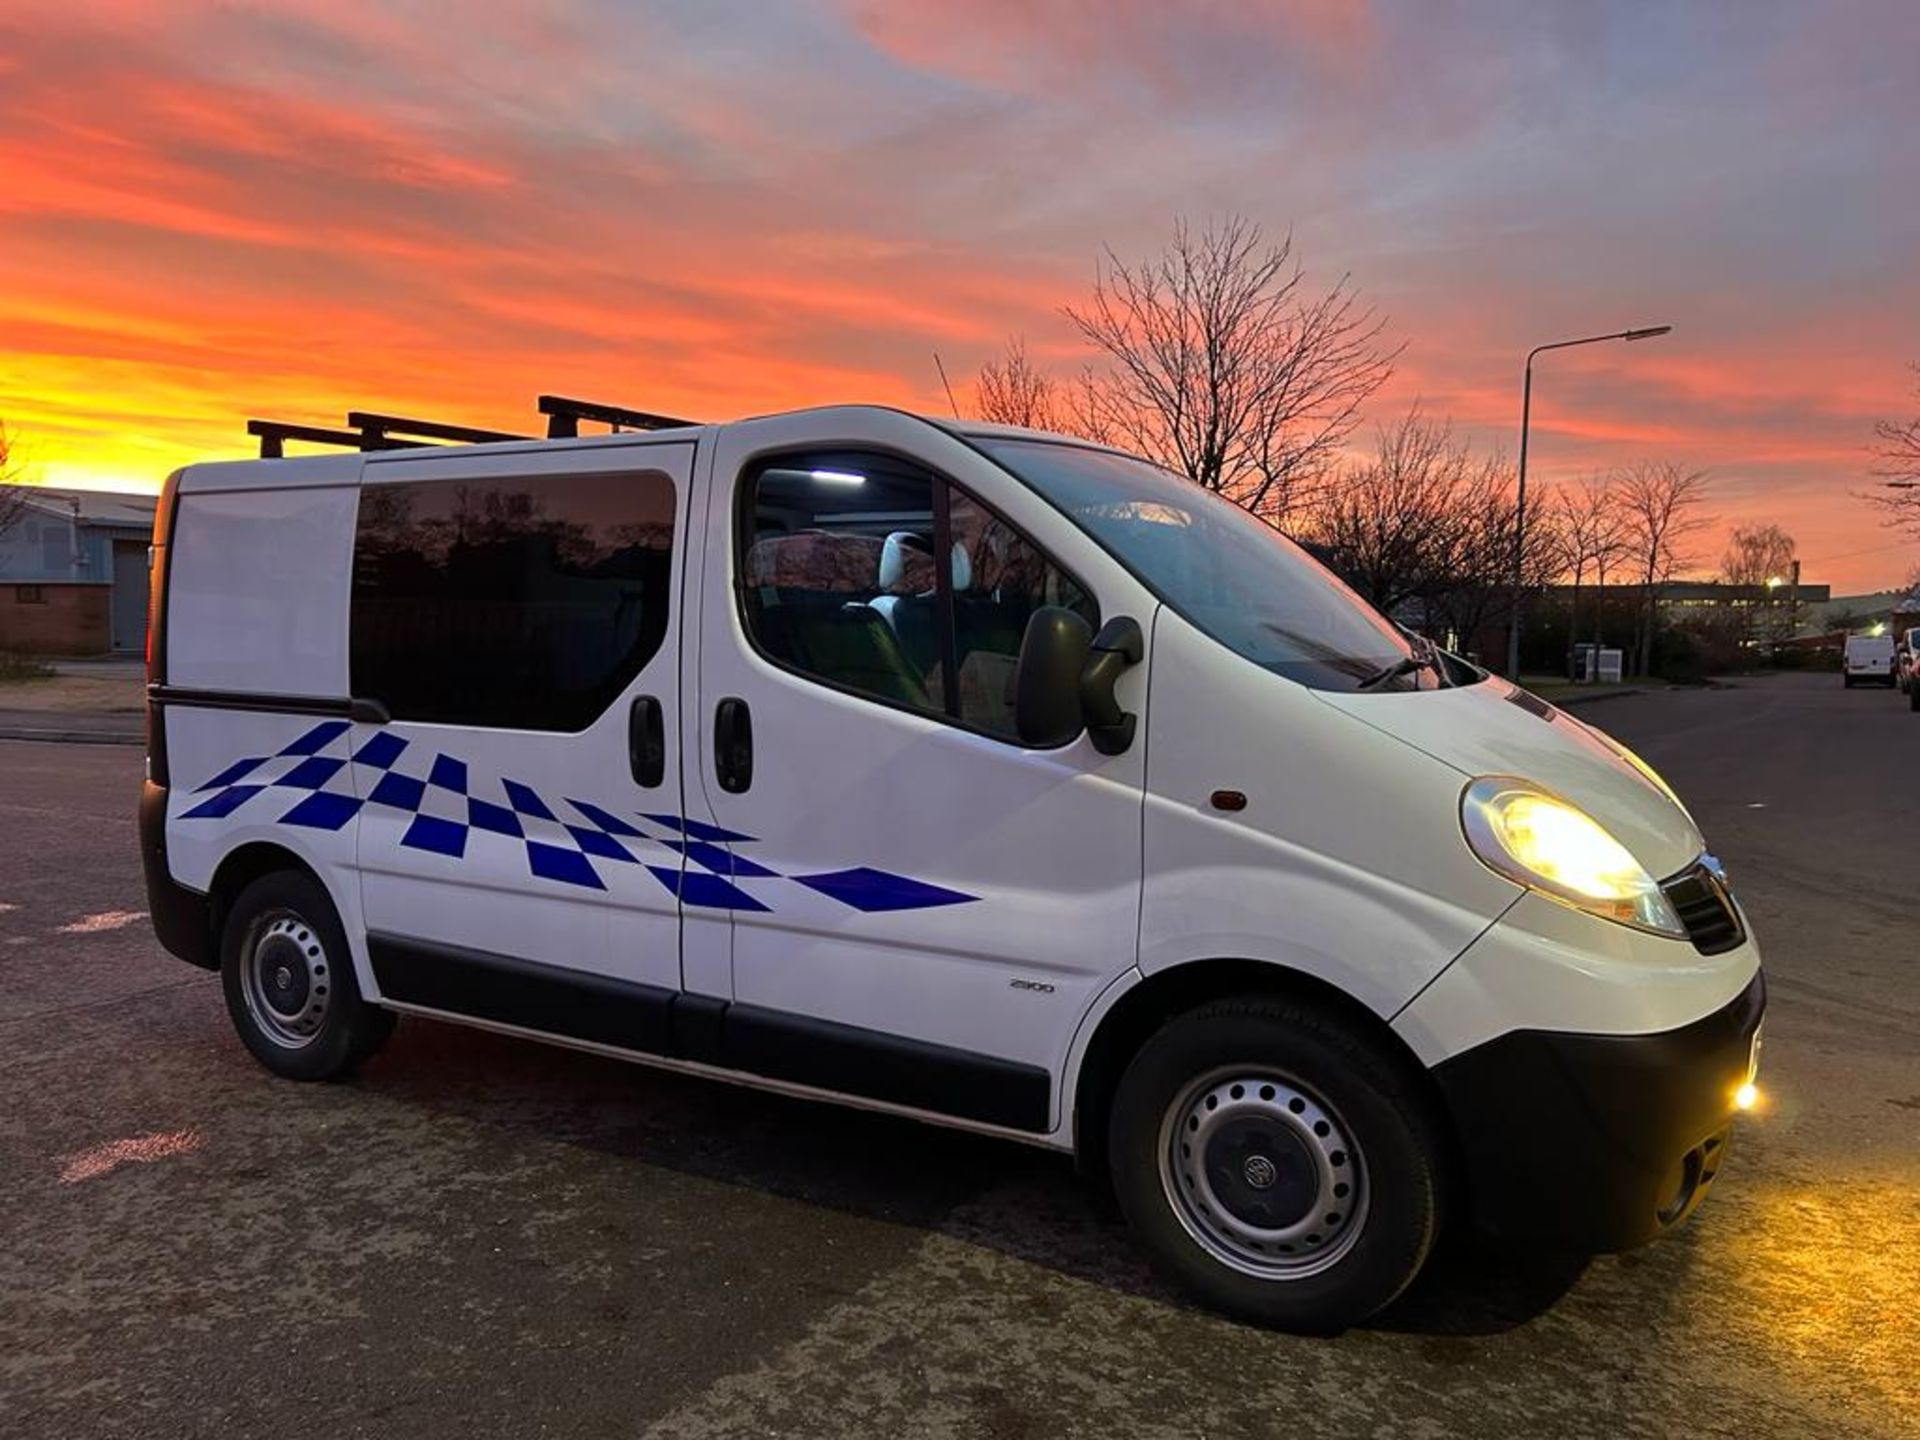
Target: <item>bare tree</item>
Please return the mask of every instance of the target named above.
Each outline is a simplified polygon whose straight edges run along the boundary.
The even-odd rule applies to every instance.
[[[1515,474],[1506,456],[1477,454],[1442,421],[1426,419],[1416,410],[1377,434],[1373,456],[1340,470],[1319,487],[1296,527],[1352,586],[1384,612],[1396,612],[1444,643],[1468,648],[1512,607],[1511,572],[1517,512]],[[1559,570],[1556,526],[1532,510],[1522,567],[1526,585],[1539,586]]]
[[[1692,560],[1687,543],[1708,521],[1698,513],[1709,477],[1702,471],[1687,471],[1674,462],[1643,462],[1621,473],[1614,484],[1626,522],[1630,559],[1642,591],[1642,612],[1637,643],[1637,669],[1644,674],[1649,667],[1660,587]]]
[[[1472,480],[1473,459],[1467,444],[1455,440],[1447,423],[1425,419],[1416,409],[1391,428],[1377,431],[1373,456],[1346,469],[1322,490],[1306,515],[1303,530],[1353,588],[1383,612],[1390,612],[1417,596],[1434,592],[1452,565],[1460,520],[1458,498]]]
[[[16,447],[3,421],[0,421],[0,537],[4,537],[22,517],[27,507],[27,495],[25,487],[19,483],[20,468]]]
[[[1749,588],[1756,593],[1734,599],[1738,602],[1733,629],[1738,639],[1747,642],[1762,638],[1780,641],[1792,632],[1790,594],[1778,593],[1795,567],[1796,546],[1792,537],[1776,524],[1733,527],[1721,562],[1722,578],[1727,584]]]
[[[1795,543],[1792,537],[1775,523],[1755,526],[1736,526],[1732,529],[1721,561],[1722,577],[1728,584],[1752,586],[1765,585],[1769,579],[1780,579],[1791,570],[1795,556]]]
[[[1488,633],[1511,616],[1514,596],[1512,570],[1515,551],[1515,527],[1520,523],[1515,467],[1504,455],[1495,455],[1471,461],[1451,503],[1454,523],[1448,534],[1449,546],[1438,576],[1424,599],[1430,631],[1471,650],[1475,638]],[[1548,490],[1529,506],[1522,537],[1521,570],[1522,592],[1539,589],[1557,574],[1564,542],[1559,533],[1557,492]]]
[[[1321,474],[1358,423],[1361,408],[1390,375],[1399,352],[1383,343],[1384,320],[1361,302],[1346,276],[1319,295],[1308,290],[1290,238],[1269,245],[1257,223],[1231,216],[1196,233],[1182,220],[1162,253],[1131,265],[1108,250],[1087,305],[1064,310],[1084,338],[1104,355],[1104,367],[1088,372],[1072,398],[1080,430],[1137,451],[1277,523],[1298,504],[1306,481]]]
[[[1868,492],[1865,498],[1888,513],[1894,524],[1920,535],[1920,414],[1904,422],[1885,420],[1876,423],[1874,453],[1879,461],[1872,472],[1885,482],[1885,489],[1893,493]],[[1911,367],[1916,375],[1915,394],[1920,401],[1920,363]]]
[[[1570,666],[1578,632],[1581,590],[1590,569],[1596,580],[1595,648],[1599,648],[1606,573],[1624,559],[1628,544],[1626,515],[1603,474],[1590,473],[1575,484],[1556,491],[1552,504],[1541,508],[1553,518],[1559,568],[1572,582],[1568,614],[1568,653]]]
[[[1002,356],[983,364],[976,379],[974,408],[979,418],[996,423],[1046,430],[1061,429],[1062,410],[1057,382],[1030,363],[1023,337],[1010,337]]]

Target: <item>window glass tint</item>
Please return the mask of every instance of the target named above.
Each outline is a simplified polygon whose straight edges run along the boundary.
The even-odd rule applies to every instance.
[[[667,631],[675,500],[672,480],[659,472],[407,483],[367,487],[360,497],[351,607],[351,670],[354,695],[384,702],[396,718],[510,728],[571,731],[583,728],[604,711],[661,647]]]
[[[874,455],[823,453],[779,459],[747,476],[740,545],[745,623],[762,652],[786,666],[841,688],[1013,737],[1012,670],[1028,616],[1041,604],[1066,604],[1096,619],[1091,599],[1024,536],[947,482],[905,462]]]
[[[949,507],[954,557],[953,568],[957,714],[965,722],[1003,735],[1014,736],[1013,673],[1029,617],[1042,606],[1061,606],[1078,612],[1097,628],[1097,610],[1090,597],[1023,534],[965,494],[953,490]]]

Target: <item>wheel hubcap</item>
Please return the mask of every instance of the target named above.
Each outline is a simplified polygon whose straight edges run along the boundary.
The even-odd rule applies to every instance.
[[[1275,1072],[1236,1067],[1201,1077],[1177,1094],[1163,1120],[1160,1150],[1161,1179],[1169,1202],[1188,1233],[1218,1260],[1244,1273],[1275,1279],[1298,1278],[1325,1270],[1345,1255],[1363,1228],[1368,1200],[1361,1156],[1346,1125],[1327,1103],[1296,1082]]]
[[[284,912],[264,917],[251,932],[243,973],[243,990],[249,1010],[263,1032],[276,1043],[290,1049],[304,1048],[319,1035],[329,1012],[332,990],[329,959],[317,933],[298,916]]]

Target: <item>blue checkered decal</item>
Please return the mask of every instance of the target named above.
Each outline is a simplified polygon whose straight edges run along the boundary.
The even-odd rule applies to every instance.
[[[517,780],[501,777],[498,800],[474,794],[467,764],[458,758],[435,752],[420,775],[399,768],[411,742],[385,730],[375,734],[350,755],[347,722],[321,722],[273,755],[239,759],[196,789],[182,820],[226,819],[264,795],[284,790],[299,797],[275,819],[283,824],[337,832],[366,805],[411,815],[400,845],[457,861],[464,859],[475,830],[520,842],[532,877],[584,889],[607,890],[600,865],[642,868],[689,907],[772,912],[779,885],[750,893],[739,881],[780,881],[801,886],[859,911],[876,913],[962,904],[979,897],[866,866],[816,874],[781,874],[727,847],[753,843],[754,837],[686,817],[655,813],[628,819],[589,801],[564,796],[557,805]],[[354,792],[349,764],[360,769],[359,795]],[[686,857],[687,869],[670,862],[674,854]]]

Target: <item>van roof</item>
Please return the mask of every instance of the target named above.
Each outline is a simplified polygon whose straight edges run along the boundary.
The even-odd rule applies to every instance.
[[[535,405],[547,419],[545,436],[501,431],[379,412],[348,411],[344,428],[260,419],[248,420],[247,432],[260,441],[260,454],[256,459],[200,462],[176,472],[176,486],[185,491],[294,488],[348,483],[366,461],[397,452],[412,454],[450,448],[477,454],[507,454],[554,447],[588,449],[690,439],[725,422],[700,422],[598,402],[542,394]],[[865,409],[910,415],[964,440],[1017,439],[1120,452],[1087,439],[1039,429],[926,414],[888,406],[842,405],[809,407],[741,419],[765,419],[831,409]],[[333,447],[334,453],[287,456],[288,442]],[[582,421],[610,426],[605,432],[581,434]]]

